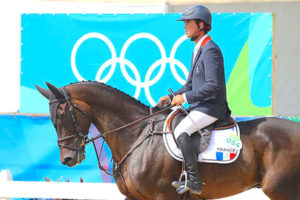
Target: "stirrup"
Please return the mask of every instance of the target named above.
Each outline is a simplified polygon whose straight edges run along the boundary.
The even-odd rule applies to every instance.
[[[189,190],[188,186],[187,188],[187,183],[188,179],[186,178],[188,178],[187,171],[182,171],[182,172],[181,174],[178,182],[181,183],[179,182],[183,182],[182,180],[184,177],[184,185],[178,185],[180,186],[176,189],[177,193],[182,194],[183,194]]]
[[[178,183],[177,181],[178,185],[176,185],[175,186],[176,182],[173,182],[172,185],[174,187],[178,186],[176,190],[178,194],[183,194],[188,191],[190,191],[192,194],[199,195],[202,193],[202,189],[199,191],[193,189],[187,186],[188,178],[187,180],[188,175],[187,177],[187,172],[185,171],[183,171],[180,176]],[[206,185],[205,183],[200,181],[201,182],[197,182],[200,183],[202,185]],[[184,176],[184,185],[179,183],[183,183],[182,179],[183,179]]]
[[[186,186],[187,184],[187,177],[186,179],[187,175],[187,172],[186,171],[182,171],[180,177],[178,181],[174,181],[170,184],[176,189],[177,189],[183,185],[185,183]],[[183,182],[182,179],[184,175],[185,179]]]

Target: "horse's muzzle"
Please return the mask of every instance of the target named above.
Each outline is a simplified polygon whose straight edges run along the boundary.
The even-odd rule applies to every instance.
[[[71,155],[67,155],[63,156],[63,158],[61,160],[62,164],[66,165],[70,167],[72,167],[76,165],[76,164],[80,164],[85,158],[85,155],[84,154],[80,152],[76,152],[75,154]]]
[[[72,158],[74,157],[66,156],[68,157],[64,157],[62,161],[62,164],[66,165],[70,167],[75,165],[76,163],[74,159]]]

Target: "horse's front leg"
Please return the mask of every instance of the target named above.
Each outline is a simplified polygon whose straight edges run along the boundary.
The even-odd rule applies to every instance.
[[[188,200],[204,200],[206,199],[201,199],[196,197],[196,196],[191,195],[190,193],[186,192],[186,193],[182,195],[178,195],[177,193],[173,194],[169,193],[170,194],[162,194],[162,193],[155,196],[154,200],[171,200],[169,199],[176,200],[183,200],[181,199]]]
[[[128,197],[127,197],[123,200],[135,200],[130,198]]]

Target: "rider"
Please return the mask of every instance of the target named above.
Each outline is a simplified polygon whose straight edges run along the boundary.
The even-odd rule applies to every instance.
[[[185,25],[185,33],[188,38],[196,44],[194,50],[192,58],[192,64],[186,84],[175,92],[175,98],[171,95],[161,97],[158,104],[162,106],[169,104],[178,106],[186,102],[190,105],[189,109],[190,113],[179,124],[174,131],[175,136],[184,158],[187,172],[187,187],[184,187],[184,182],[173,181],[172,185],[181,194],[189,190],[193,194],[201,194],[202,190],[202,183],[200,179],[200,174],[197,161],[197,156],[192,144],[191,135],[199,129],[201,129],[219,120],[226,119],[231,112],[227,105],[225,79],[222,53],[218,46],[211,39],[207,34],[211,30],[212,18],[210,11],[205,7],[201,5],[197,5],[191,7],[186,10],[178,21],[184,21]]]

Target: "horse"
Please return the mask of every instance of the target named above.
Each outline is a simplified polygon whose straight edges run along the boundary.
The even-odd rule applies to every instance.
[[[113,170],[113,177],[121,193],[126,196],[125,200],[174,200],[182,198],[171,185],[171,181],[178,180],[182,169],[182,163],[171,157],[164,146],[162,136],[158,134],[149,134],[150,126],[159,132],[162,128],[165,119],[171,111],[153,108],[153,113],[161,112],[152,117],[152,126],[148,120],[142,120],[149,115],[149,107],[121,91],[103,83],[87,81],[68,84],[60,89],[47,82],[47,90],[36,85],[38,91],[50,101],[50,114],[52,122],[57,131],[61,163],[71,167],[82,162],[85,158],[83,140],[85,142],[92,122],[100,133],[108,133],[101,135],[111,150],[114,164]],[[198,196],[189,194],[185,198],[196,200],[221,198],[237,194],[255,187],[260,187],[271,200],[291,200],[300,199],[300,125],[296,122],[280,118],[270,117],[263,117],[238,123],[240,130],[243,147],[238,158],[235,162],[228,164],[198,163],[199,168],[204,184],[202,194]],[[123,126],[140,119],[140,121],[129,126]]]

